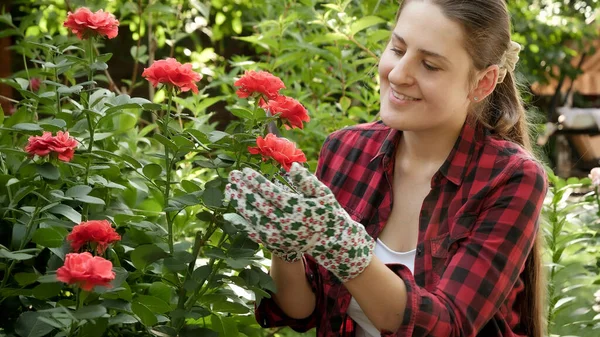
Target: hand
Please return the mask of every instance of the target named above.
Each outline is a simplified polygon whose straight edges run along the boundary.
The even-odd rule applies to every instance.
[[[300,193],[284,191],[254,170],[246,169],[242,172],[234,171],[230,176],[230,183],[227,188],[227,196],[236,203],[235,207],[250,223],[254,231],[271,245],[283,251],[296,251],[309,254],[315,258],[317,262],[332,272],[344,282],[359,275],[368,265],[372,257],[375,241],[366,232],[362,225],[353,221],[337,201],[331,191],[306,169],[295,163],[290,170],[291,179],[298,188]]]
[[[259,214],[249,203],[258,201],[263,202],[259,196],[253,195],[246,196],[239,190],[244,188],[246,183],[243,180],[243,173],[234,169],[229,176],[229,183],[226,187],[226,195],[230,202],[236,209],[238,213],[244,217],[246,221],[241,221],[234,223],[247,232],[250,239],[259,244],[261,244],[274,255],[289,263],[300,261],[303,254],[300,250],[294,250],[291,246],[286,244],[288,239],[275,229],[275,224],[269,223],[269,219]],[[283,184],[276,186],[282,191],[288,193],[292,190]]]

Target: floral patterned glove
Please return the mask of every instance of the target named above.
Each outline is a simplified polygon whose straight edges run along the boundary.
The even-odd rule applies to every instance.
[[[230,184],[227,185],[226,192],[231,204],[235,207],[240,214],[243,215],[246,221],[235,221],[235,225],[237,225],[247,232],[250,239],[257,243],[262,245],[273,254],[285,261],[290,263],[302,260],[302,252],[291,249],[280,243],[286,240],[280,233],[274,230],[274,224],[268,223],[268,219],[263,217],[259,221],[266,221],[260,227],[256,226],[259,220],[257,216],[245,211],[248,207],[247,205],[248,199],[244,198],[237,198],[238,186],[246,184],[242,180],[242,172],[238,171],[232,171],[229,176]],[[276,186],[287,193],[293,192],[286,186],[281,184]],[[269,231],[271,235],[267,235],[265,231]],[[250,200],[254,200],[252,197]]]
[[[285,252],[305,252],[314,257],[317,262],[332,272],[344,282],[359,275],[368,265],[372,257],[375,241],[368,234],[362,225],[353,221],[344,209],[340,206],[332,192],[313,175],[299,164],[294,163],[290,171],[291,180],[299,189],[300,193],[284,191],[254,170],[246,169],[242,172],[234,171],[230,174],[230,183],[227,187],[226,194],[235,205],[237,211],[249,221],[251,226],[263,242],[267,241],[269,246]]]

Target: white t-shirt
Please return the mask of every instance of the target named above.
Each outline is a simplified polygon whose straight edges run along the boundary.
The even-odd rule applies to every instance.
[[[397,252],[392,250],[388,247],[379,239],[377,240],[374,253],[384,264],[403,264],[412,272],[414,272],[414,265],[416,253],[416,250],[412,250],[407,252]],[[357,324],[356,337],[375,337],[380,336],[380,332],[375,327],[366,316],[354,298],[352,297],[347,313]]]

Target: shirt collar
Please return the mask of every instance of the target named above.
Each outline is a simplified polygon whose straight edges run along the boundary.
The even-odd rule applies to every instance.
[[[476,122],[466,121],[450,153],[445,161],[440,168],[438,172],[456,185],[460,185],[462,182],[477,146],[476,145],[484,139],[486,134],[486,129],[480,124]],[[380,158],[385,158],[391,160],[394,158],[398,142],[402,133],[401,131],[389,127],[388,133],[381,145],[376,155],[373,159]],[[437,173],[432,180],[436,180]]]
[[[439,169],[439,172],[455,185],[460,185],[464,178],[467,170],[477,147],[478,143],[482,142],[486,134],[486,129],[480,124],[475,122],[474,125],[469,122],[465,122],[459,136],[446,160]]]

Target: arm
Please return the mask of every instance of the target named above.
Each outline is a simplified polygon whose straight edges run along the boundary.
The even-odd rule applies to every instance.
[[[316,304],[316,297],[305,275],[305,267],[302,260],[295,262],[289,263],[274,255],[273,256],[270,274],[275,283],[277,290],[273,295],[274,300],[284,312],[288,316],[295,319],[303,319],[308,317],[314,312]]]
[[[538,228],[537,223],[546,189],[544,172],[534,161],[524,160],[508,170],[504,182],[491,192],[474,221],[468,237],[458,242],[459,246],[447,267],[436,290],[429,292],[417,286],[410,271],[403,266],[399,267],[395,274],[375,258],[362,274],[345,284],[369,318],[379,330],[396,331],[397,336],[475,336],[496,313],[511,291],[518,279],[533,245]]]

